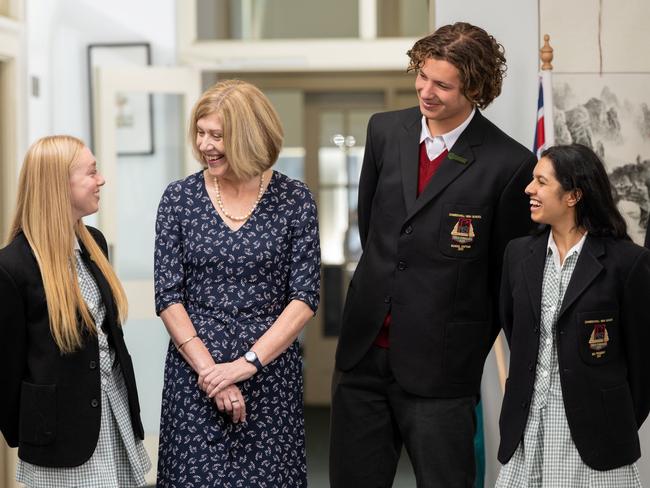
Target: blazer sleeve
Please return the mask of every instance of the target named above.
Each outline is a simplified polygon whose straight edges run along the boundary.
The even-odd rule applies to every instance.
[[[521,161],[517,170],[510,179],[499,198],[495,214],[493,232],[491,242],[490,263],[491,289],[495,290],[493,304],[494,327],[492,341],[497,337],[499,329],[498,314],[499,306],[496,291],[501,289],[500,283],[504,252],[507,245],[512,239],[528,235],[533,228],[533,223],[530,217],[528,196],[523,192],[532,178],[532,173],[535,163],[535,156],[531,153]]]
[[[493,249],[494,254],[498,259],[498,269],[500,269],[504,250],[509,241],[515,238],[524,236],[529,234],[534,225],[530,217],[529,198],[524,191],[526,187],[532,178],[532,174],[535,163],[535,158],[532,154],[522,161],[517,170],[510,179],[499,198],[495,215]]]
[[[376,190],[379,174],[377,167],[377,162],[375,158],[373,142],[373,135],[374,115],[370,120],[368,124],[363,163],[359,182],[358,205],[358,224],[361,244],[364,249],[367,240],[370,222],[372,203]]]
[[[647,293],[650,288],[650,252],[644,250],[634,263],[624,286],[623,298],[621,306],[622,324],[621,332],[624,344],[628,371],[628,381],[634,405],[637,425],[640,428],[650,412],[650,355],[647,351],[648,344],[650,344],[650,308],[647,303]]]
[[[510,261],[511,257],[511,244],[508,244],[504,253],[503,263],[500,287],[499,300],[499,322],[504,332],[504,333],[509,345],[512,330],[513,318],[513,302],[511,284],[509,273],[511,265]]]
[[[17,447],[19,438],[19,418],[20,396],[22,380],[25,375],[27,342],[25,308],[22,297],[12,277],[7,270],[0,266],[0,324],[2,339],[0,343],[0,390],[4,399],[0,402],[0,428],[7,442],[10,447]]]

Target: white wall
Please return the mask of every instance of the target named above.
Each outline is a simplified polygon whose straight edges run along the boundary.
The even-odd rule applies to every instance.
[[[108,2],[99,2],[91,0],[27,0],[26,22],[27,26],[28,77],[38,76],[40,84],[40,97],[30,96],[28,103],[28,141],[32,142],[39,137],[55,133],[68,133],[88,141],[90,136],[89,87],[86,57],[87,45],[95,43],[134,42],[150,42],[153,64],[166,65],[175,63],[175,0],[112,0]]]

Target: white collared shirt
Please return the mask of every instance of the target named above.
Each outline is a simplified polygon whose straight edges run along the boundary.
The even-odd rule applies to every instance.
[[[562,269],[562,265],[560,263],[560,255],[559,250],[554,240],[553,233],[554,232],[550,231],[549,236],[547,247],[547,254],[549,249],[551,250],[555,267],[558,272]],[[579,255],[581,251],[587,236],[587,232],[585,232],[581,239],[568,251],[565,257],[565,262],[568,257],[575,253]]]
[[[432,136],[429,130],[426,117],[423,114],[421,121],[421,128],[420,143],[425,142],[428,159],[432,160],[439,156],[445,149],[450,150],[456,142],[462,133],[469,124],[475,113],[476,109],[474,107],[469,116],[459,126],[445,134]]]

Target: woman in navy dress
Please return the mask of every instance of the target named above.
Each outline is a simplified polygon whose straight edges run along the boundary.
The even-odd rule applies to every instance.
[[[320,254],[316,208],[307,186],[272,170],[282,145],[282,130],[277,114],[267,99],[257,88],[245,82],[231,80],[218,83],[204,93],[193,109],[190,131],[195,155],[204,169],[167,187],[159,206],[156,227],[155,273],[156,309],[172,338],[166,360],[162,407],[158,471],[158,487],[306,487],[302,363],[296,338],[317,309],[319,298]]]

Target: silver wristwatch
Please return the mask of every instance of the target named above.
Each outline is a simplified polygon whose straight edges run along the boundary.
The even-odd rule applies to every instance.
[[[244,354],[244,359],[249,363],[255,366],[258,372],[260,370],[264,367],[263,366],[259,360],[257,355],[254,351],[250,350]]]

